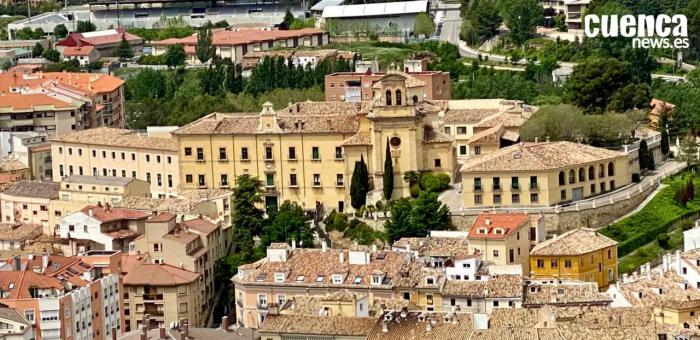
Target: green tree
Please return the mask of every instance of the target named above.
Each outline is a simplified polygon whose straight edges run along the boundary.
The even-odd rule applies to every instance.
[[[205,64],[214,57],[216,49],[213,45],[213,37],[212,32],[210,27],[205,29],[200,29],[198,32],[198,38],[196,48],[196,54],[201,63]]]
[[[416,36],[421,36],[429,37],[433,35],[435,31],[435,26],[434,22],[428,14],[429,13],[419,13],[415,18],[413,34]]]
[[[149,98],[151,99],[162,98],[165,96],[165,77],[163,73],[149,68],[145,68],[133,77],[129,78],[126,88],[127,100],[141,100]]]
[[[309,219],[306,215],[302,207],[295,202],[286,201],[280,206],[279,211],[272,214],[271,220],[262,228],[261,239],[261,247],[266,248],[270,243],[277,242],[291,243],[291,240],[295,240],[300,246],[309,247],[313,247],[313,234],[309,224]]]
[[[393,201],[390,210],[390,216],[385,223],[385,230],[386,230],[389,243],[392,243],[402,237],[419,236],[426,236],[424,235],[417,235],[413,233],[412,222],[411,216],[413,207],[411,201],[406,198],[400,198],[400,199]]]
[[[591,113],[600,113],[607,108],[610,103],[611,99],[617,91],[630,84],[632,79],[626,64],[612,58],[598,58],[584,61],[575,66],[572,74],[567,83],[567,91],[570,98],[571,102]]]
[[[440,202],[438,200],[438,193],[434,192],[423,191],[413,203],[413,208],[411,213],[412,229],[419,236],[425,236],[431,230],[443,230],[448,229],[450,225],[449,208]]]
[[[411,185],[412,185],[418,182],[420,177],[419,173],[415,171],[408,171],[404,173],[403,180]]]
[[[361,160],[355,162],[354,170],[352,175],[350,191],[351,200],[351,204],[354,209],[358,210],[365,205],[366,201],[366,196],[369,191],[369,175],[368,171],[367,166],[362,155],[361,156]]]
[[[649,169],[649,151],[648,146],[646,140],[642,139],[639,146],[638,153],[638,158],[640,171],[643,171]],[[653,160],[651,160],[652,165],[653,164]]]
[[[126,34],[123,34],[119,45],[117,50],[117,54],[120,59],[120,60],[124,60],[129,59],[134,57],[134,53],[129,43],[126,38]]]
[[[177,67],[185,64],[186,56],[183,45],[176,44],[174,45],[169,45],[165,53],[165,59],[166,65],[171,68]]]
[[[477,45],[497,34],[500,26],[503,20],[498,11],[496,0],[475,0],[470,4],[462,8],[469,8],[468,14],[463,21],[462,28],[460,32],[461,39],[467,42],[471,45]]]
[[[50,48],[45,50],[44,50],[41,56],[46,59],[52,62],[56,62],[60,61],[60,53],[56,50]]]
[[[7,70],[12,67],[12,62],[9,58],[3,57],[4,58],[0,58],[0,69],[5,70]]]
[[[519,45],[523,43],[534,36],[536,25],[541,25],[544,19],[543,10],[538,0],[502,0],[502,6],[503,10],[501,15],[505,18],[506,25],[510,30],[510,35],[513,42]]]
[[[290,9],[288,8],[287,7],[283,21],[281,25],[284,29],[289,29],[292,25],[294,23],[295,19],[294,15],[292,14]]]
[[[641,83],[632,83],[626,85],[618,90],[610,97],[610,101],[606,109],[609,111],[618,112],[622,112],[631,109],[643,109],[648,107],[651,99],[649,88],[647,84]]]
[[[383,185],[383,192],[385,200],[389,200],[391,199],[394,187],[394,176],[393,159],[390,150],[389,140],[387,137],[386,145],[385,160],[384,164]]]
[[[76,27],[76,32],[78,33],[91,32],[96,30],[96,25],[89,21],[78,21]]]
[[[53,34],[55,38],[64,38],[68,35],[68,31],[65,25],[63,24],[59,24],[55,26],[53,30]]]
[[[32,49],[32,56],[35,57],[40,57],[45,49],[43,47],[38,41]]]
[[[253,260],[253,236],[260,234],[264,222],[263,213],[257,206],[263,203],[263,196],[262,183],[259,179],[246,175],[242,175],[237,178],[237,185],[233,192],[231,208],[232,212],[231,220],[234,227],[233,234],[233,251],[242,253],[245,260]]]

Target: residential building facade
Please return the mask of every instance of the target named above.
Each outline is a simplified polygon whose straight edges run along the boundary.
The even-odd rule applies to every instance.
[[[58,193],[59,185],[54,183],[46,182],[18,181],[0,194],[0,205],[3,217],[2,218],[2,223],[41,225],[45,234],[51,235],[50,212],[50,200],[58,198]]]

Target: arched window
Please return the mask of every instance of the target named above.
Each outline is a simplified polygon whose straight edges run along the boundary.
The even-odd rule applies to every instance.
[[[611,161],[608,165],[608,176],[614,176],[614,163],[612,162]]]
[[[590,180],[594,180],[595,178],[595,171],[594,166],[590,165],[588,171],[588,179]]]
[[[599,166],[599,170],[598,177],[601,178],[605,177],[605,173],[604,168],[605,168],[603,164],[600,164]]]
[[[580,168],[578,172],[578,178],[579,182],[585,181],[585,172],[583,168]]]
[[[570,171],[569,169],[569,184],[571,184],[575,183],[575,172],[572,168]]]
[[[565,175],[564,171],[560,171],[559,176],[559,185],[565,185]]]
[[[391,106],[392,104],[392,100],[391,98],[392,94],[390,90],[387,90],[385,94],[386,98],[386,104],[387,106]]]
[[[412,98],[413,104],[417,104],[418,102],[418,96],[414,95]]]
[[[396,105],[398,106],[402,105],[402,100],[401,91],[397,89],[396,92]]]

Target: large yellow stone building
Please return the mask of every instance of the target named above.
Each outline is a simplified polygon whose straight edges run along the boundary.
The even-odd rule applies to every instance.
[[[523,111],[522,103],[498,99],[487,101],[479,100],[451,101],[424,100],[426,84],[410,75],[396,71],[391,71],[371,85],[374,100],[360,103],[342,102],[300,102],[277,111],[267,102],[259,114],[243,113],[213,113],[173,132],[178,142],[178,156],[180,164],[180,181],[182,189],[234,187],[237,176],[247,174],[261,179],[266,187],[266,206],[274,206],[285,200],[298,202],[307,209],[314,209],[319,202],[327,208],[342,211],[348,208],[350,183],[355,163],[361,159],[367,163],[371,181],[377,193],[381,192],[386,149],[388,143],[394,171],[394,191],[392,197],[409,196],[409,185],[403,179],[403,174],[410,171],[444,172],[452,176],[456,172],[455,135],[461,133],[463,125],[479,123],[478,132],[495,126],[499,136],[483,153],[499,148],[499,138],[506,132],[505,127],[524,121],[530,116]],[[510,131],[506,136],[513,141],[518,141],[518,133]],[[481,106],[488,106],[487,114],[482,113]]]
[[[563,280],[577,280],[597,283],[599,288],[603,288],[615,283],[618,273],[617,242],[589,228],[580,228],[563,234],[543,242],[535,246],[530,253],[530,275],[533,279],[552,278]]]
[[[461,168],[464,207],[499,206],[548,206],[576,201],[594,196],[629,184],[631,180],[628,158],[624,153],[609,150],[578,143],[560,141],[550,142],[521,143],[502,148],[490,153],[468,159]]]

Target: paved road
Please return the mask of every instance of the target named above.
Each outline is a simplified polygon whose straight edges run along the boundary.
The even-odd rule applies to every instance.
[[[451,214],[465,214],[470,215],[477,214],[486,210],[491,210],[534,213],[541,212],[562,212],[582,210],[612,204],[636,195],[652,186],[657,186],[659,181],[666,177],[681,171],[686,167],[686,163],[675,161],[668,161],[663,163],[652,173],[644,177],[640,183],[635,183],[601,195],[592,198],[561,206],[541,207],[493,207],[485,206],[477,208],[464,209],[463,204],[463,198],[461,190],[461,183],[456,183],[453,189],[448,190],[444,192],[439,196],[439,200],[450,208]]]
[[[459,40],[459,34],[461,27],[462,21],[460,17],[460,12],[456,10],[444,11],[442,29],[439,36],[440,40],[446,41],[454,44],[459,47],[460,53],[463,57],[478,58],[480,54],[483,58],[488,56],[489,60],[494,61],[505,62],[507,56],[488,53],[479,51],[470,47],[463,41]],[[652,74],[652,78],[657,78],[672,82],[681,82],[685,81],[685,77],[660,74]],[[453,4],[439,3],[440,8],[459,8],[461,4]],[[561,62],[557,62],[560,66],[573,68],[576,64],[571,62]],[[518,60],[517,64],[525,64],[526,60]]]

